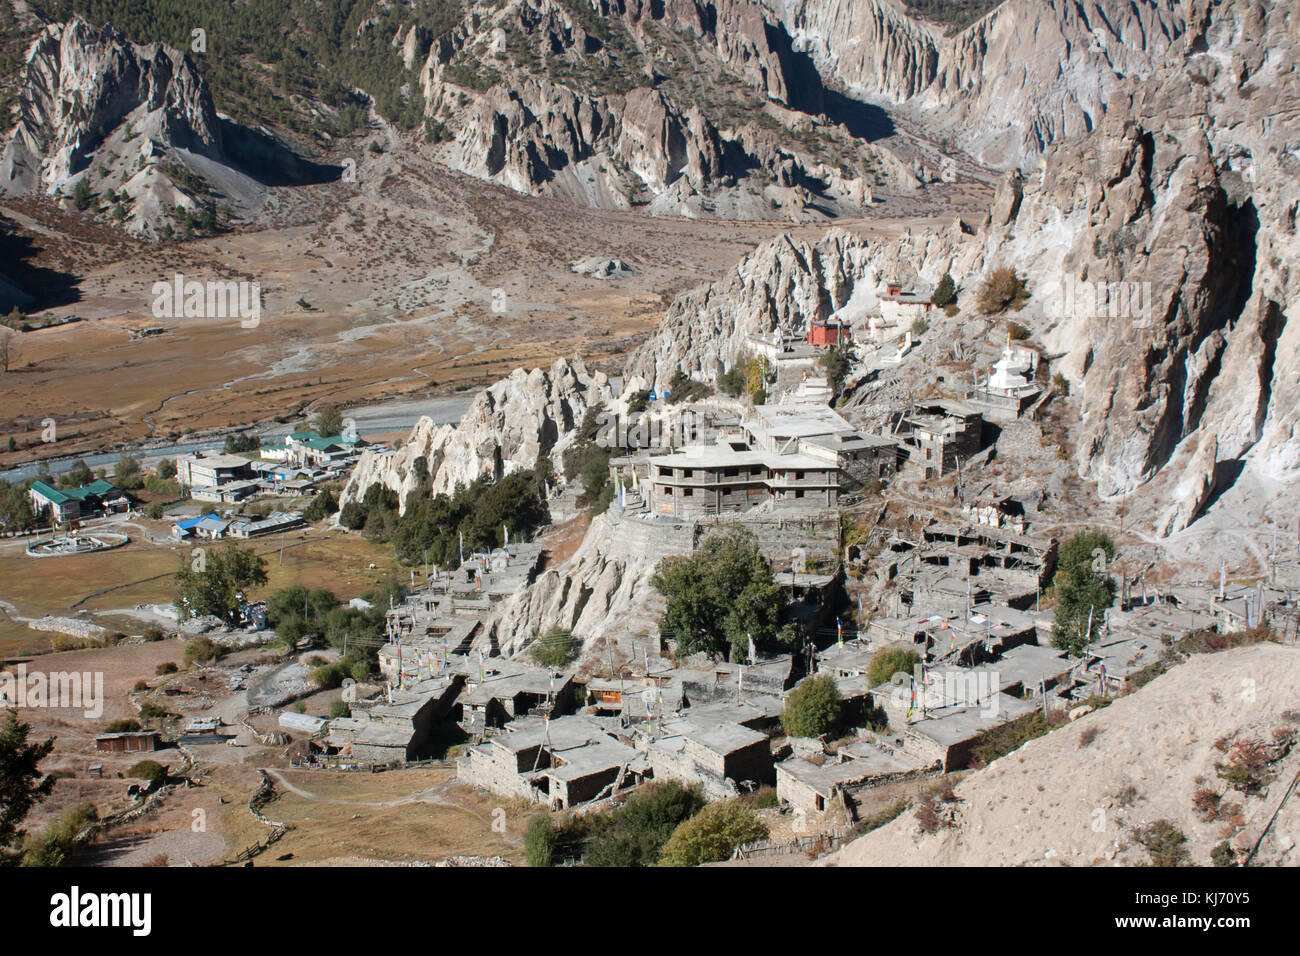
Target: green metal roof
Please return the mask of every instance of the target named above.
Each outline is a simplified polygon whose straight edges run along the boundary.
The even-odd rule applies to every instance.
[[[31,489],[37,492],[55,504],[61,504],[65,503],[69,500],[69,496],[47,484],[39,480],[32,483]]]
[[[332,446],[346,447],[358,444],[358,440],[354,438],[346,438],[339,434],[328,436],[321,436],[315,429],[292,433],[289,437],[295,441],[313,448],[321,452]]]
[[[63,504],[71,500],[83,501],[92,496],[102,498],[118,490],[113,484],[103,479],[98,479],[90,484],[73,488],[59,490],[41,481],[33,482],[31,488],[37,491],[52,502],[58,504]]]

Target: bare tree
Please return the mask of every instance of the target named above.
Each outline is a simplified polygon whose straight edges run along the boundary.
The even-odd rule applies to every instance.
[[[13,333],[7,329],[0,329],[0,368],[4,373],[8,373],[10,369]]]

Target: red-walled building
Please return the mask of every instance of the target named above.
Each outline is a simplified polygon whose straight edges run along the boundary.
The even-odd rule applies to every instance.
[[[850,343],[851,333],[851,324],[833,318],[826,320],[814,319],[809,324],[807,340],[810,345],[821,347],[844,345]]]

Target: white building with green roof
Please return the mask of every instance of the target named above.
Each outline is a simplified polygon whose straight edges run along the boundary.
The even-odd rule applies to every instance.
[[[27,491],[34,511],[38,514],[48,513],[55,523],[62,523],[83,518],[95,517],[104,513],[129,509],[130,501],[120,489],[104,479],[99,479],[87,485],[60,489],[38,480],[32,483]]]

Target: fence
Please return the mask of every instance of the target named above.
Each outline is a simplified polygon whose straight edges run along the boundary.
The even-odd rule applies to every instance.
[[[274,798],[274,786],[268,774],[259,768],[260,785],[248,802],[249,813],[256,820],[271,828],[267,836],[243,849],[232,859],[224,860],[218,865],[225,866],[237,865],[251,860],[279,841],[292,827],[282,822],[269,820],[260,810]]]
[[[817,834],[797,837],[784,841],[761,840],[743,844],[737,847],[731,859],[736,860],[773,855],[787,855],[806,853],[814,856],[831,851],[844,843],[849,831],[835,830]]]

